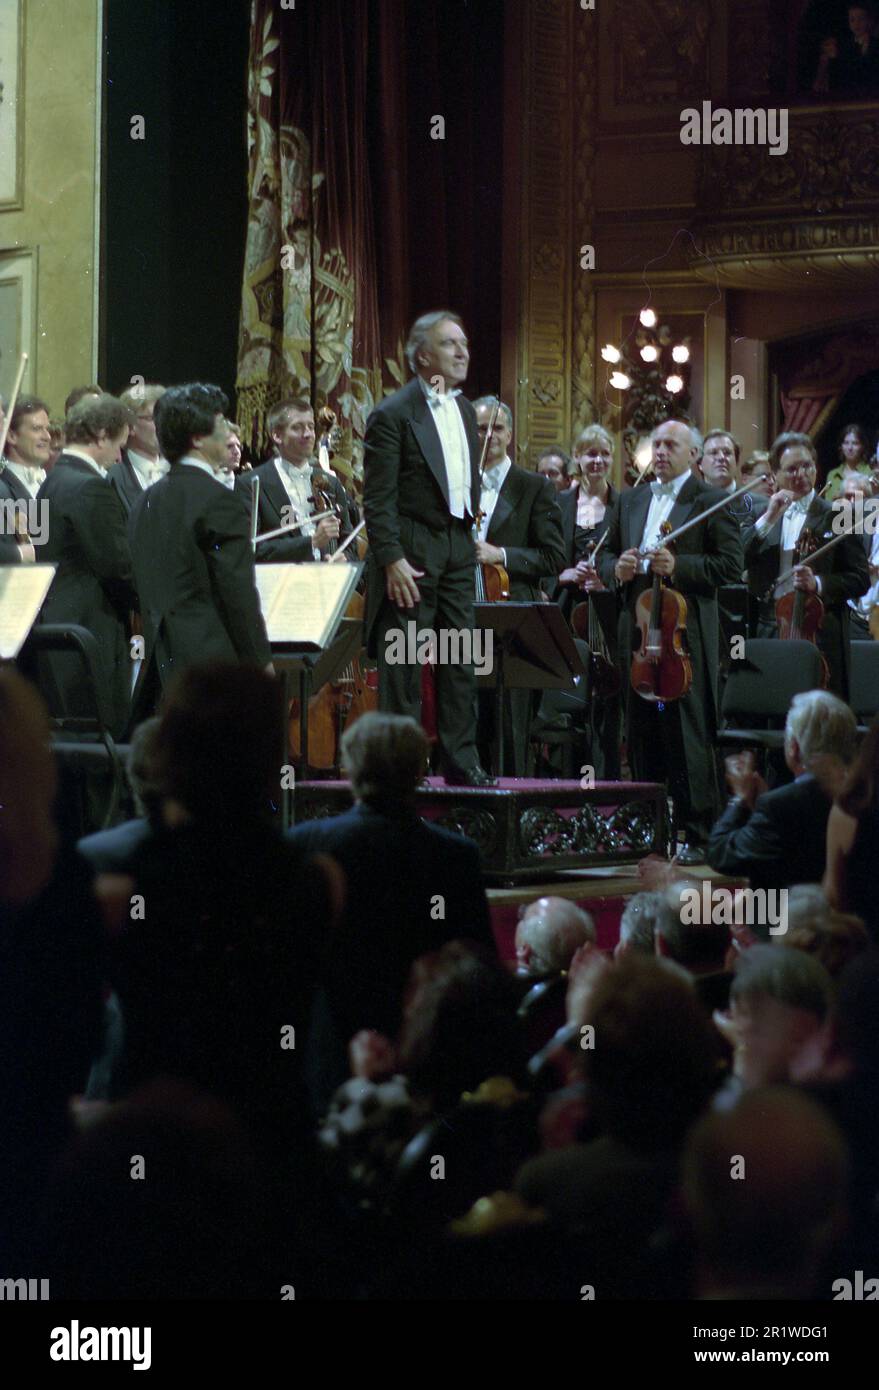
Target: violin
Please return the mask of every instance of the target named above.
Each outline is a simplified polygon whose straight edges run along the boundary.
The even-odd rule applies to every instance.
[[[589,661],[591,689],[600,699],[611,699],[619,693],[621,686],[621,679],[617,666],[612,660],[600,621],[591,595],[575,606],[571,615],[571,627],[575,636],[586,642],[589,648]],[[583,557],[593,567],[598,551],[607,535],[606,530],[600,540],[591,545]]]
[[[686,646],[687,603],[683,595],[669,586],[662,575],[654,574],[651,588],[639,596],[636,605],[636,620],[640,635],[640,646],[631,659],[630,683],[636,694],[649,701],[666,703],[682,698],[690,689],[692,682],[692,666]],[[672,534],[671,522],[665,521],[660,529],[664,539]]]
[[[800,589],[793,589],[779,597],[775,609],[779,640],[805,640],[817,645],[817,635],[823,625],[825,610],[823,602],[817,593],[810,593]],[[800,534],[797,547],[796,564],[805,563],[809,557],[814,555],[818,547],[818,541],[811,529],[804,527]],[[829,667],[822,653],[822,688],[827,688],[829,680]]]

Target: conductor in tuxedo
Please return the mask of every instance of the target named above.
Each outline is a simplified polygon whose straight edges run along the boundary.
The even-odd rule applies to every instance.
[[[45,624],[77,624],[89,630],[97,642],[97,686],[109,732],[119,739],[127,724],[131,683],[131,665],[128,635],[129,611],[137,606],[122,508],[106,473],[118,459],[129,432],[130,414],[115,397],[103,394],[83,396],[66,417],[66,447],[40,488],[37,500],[48,504],[49,520],[47,539],[37,549],[37,561],[58,566],[40,619]],[[80,663],[67,653],[53,653],[40,659],[41,680],[59,712],[70,719],[94,716],[93,701]]]
[[[779,575],[795,566],[790,584],[798,591],[819,596],[824,607],[823,622],[816,639],[829,667],[829,690],[848,700],[850,643],[848,600],[856,600],[868,591],[870,580],[868,564],[861,537],[854,534],[841,540],[812,566],[796,563],[805,530],[819,547],[833,538],[834,507],[815,493],[817,455],[809,435],[788,431],[778,436],[771,447],[770,459],[777,486],[763,515],[742,534],[749,586],[758,604],[757,637],[769,638],[778,636],[775,607],[779,595],[772,588]]]
[[[163,689],[177,672],[206,661],[232,661],[270,669],[271,653],[256,590],[249,518],[240,497],[224,485],[220,475],[228,466],[227,398],[216,385],[191,384],[169,388],[156,407],[156,425],[162,453],[171,466],[168,475],[140,496],[129,519],[129,539],[146,640],[147,660],[156,660]]]
[[[477,562],[502,565],[510,578],[510,600],[518,602],[541,602],[541,577],[557,573],[563,568],[564,556],[561,516],[557,491],[548,479],[514,464],[509,456],[513,424],[512,411],[502,403],[488,443],[481,483],[480,522],[476,547]],[[525,776],[530,723],[537,692],[526,689],[510,689],[506,697],[509,714],[509,733],[505,730],[505,748],[513,747],[512,769],[515,776]],[[493,744],[495,716],[494,691],[479,690],[479,746],[485,763],[489,761]],[[494,403],[493,398],[480,398],[474,402],[481,447],[487,436]]]
[[[259,479],[259,532],[266,532],[326,510],[315,501],[314,492],[316,486],[326,494],[336,514],[315,524],[307,521],[299,531],[259,544],[256,550],[256,563],[301,563],[326,558],[334,545],[343,543],[351,531],[349,498],[338,478],[319,467],[313,458],[316,441],[314,412],[309,402],[299,397],[278,403],[268,415],[268,432],[275,452],[272,458],[252,471],[239,475],[236,485],[250,513],[253,479]],[[358,557],[346,552],[353,561]]]
[[[716,724],[718,652],[717,588],[737,581],[743,568],[738,525],[725,508],[685,534],[673,550],[662,544],[661,525],[668,520],[674,530],[722,500],[722,494],[698,481],[692,471],[698,452],[689,425],[672,419],[655,428],[652,435],[653,483],[624,491],[609,516],[609,534],[599,564],[602,580],[619,585],[621,605],[618,648],[627,703],[626,722],[629,759],[634,778],[666,782],[688,842],[680,862],[702,862],[701,849],[713,824],[718,803],[717,777],[712,749]],[[693,670],[690,690],[679,700],[665,703],[645,699],[630,688],[630,657],[638,634],[635,612],[637,598],[650,587],[657,573],[684,596],[687,605],[686,640]]]
[[[378,661],[380,709],[420,718],[422,665],[387,661],[390,646],[396,648],[410,634],[432,630],[473,631],[474,623],[475,574],[474,521],[480,503],[479,448],[475,411],[460,391],[469,367],[469,346],[461,319],[444,309],[421,316],[412,327],[405,352],[415,376],[409,383],[379,403],[367,421],[364,458],[364,510],[369,548],[366,625],[368,650]],[[447,783],[479,787],[494,784],[479,762],[476,741],[476,692],[473,666],[462,662],[436,665],[437,731],[441,764]]]

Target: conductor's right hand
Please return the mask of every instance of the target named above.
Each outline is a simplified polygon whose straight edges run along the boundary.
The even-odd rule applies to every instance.
[[[420,592],[415,581],[424,575],[424,571],[416,570],[404,557],[385,566],[387,596],[393,604],[399,608],[414,608],[420,601]]]

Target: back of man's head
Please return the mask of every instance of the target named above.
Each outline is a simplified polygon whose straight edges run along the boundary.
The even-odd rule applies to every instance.
[[[700,884],[682,880],[669,886],[663,895],[656,914],[655,931],[657,953],[667,957],[688,970],[696,972],[722,968],[726,950],[729,943],[729,928],[727,924],[701,920],[703,914],[701,910],[702,889]],[[695,900],[699,903],[699,911],[686,913],[682,910],[686,904],[691,909]]]
[[[759,1089],[744,1096],[733,1110],[714,1114],[698,1123],[690,1137],[683,1164],[683,1197],[696,1237],[700,1296],[781,1297],[830,1297],[830,1291],[816,1288],[822,1262],[845,1223],[846,1155],[843,1139],[823,1108],[794,1089]]]
[[[658,891],[644,891],[634,895],[626,904],[621,916],[619,940],[614,955],[618,957],[630,951],[651,956],[656,953],[655,932],[659,917],[664,907],[665,895]]]
[[[200,383],[191,383],[168,388],[155,403],[154,418],[159,443],[163,455],[170,463],[176,463],[189,452],[195,439],[213,434],[217,415],[225,415],[228,408],[228,398],[218,386]]]
[[[534,901],[523,913],[516,928],[516,950],[519,973],[535,977],[550,975],[567,969],[576,950],[581,946],[596,939],[595,925],[589,914],[567,899],[550,896]]]
[[[232,824],[247,825],[269,812],[270,797],[279,795],[279,751],[283,717],[283,696],[281,684],[257,668],[219,662],[194,666],[182,672],[168,692],[156,737],[154,775],[167,797],[177,802],[196,821],[229,829]]]
[[[341,743],[342,763],[350,778],[353,794],[357,800],[381,805],[391,808],[396,804],[413,804],[416,788],[426,772],[429,749],[427,738],[421,726],[411,717],[379,712],[367,712],[345,731]]]

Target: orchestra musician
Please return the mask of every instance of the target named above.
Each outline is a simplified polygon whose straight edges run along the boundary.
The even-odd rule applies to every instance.
[[[670,419],[652,432],[653,482],[624,491],[609,516],[609,534],[596,566],[605,584],[618,584],[621,606],[618,649],[626,695],[626,728],[630,766],[635,779],[666,782],[689,845],[679,856],[681,863],[699,863],[719,803],[713,747],[717,704],[718,634],[717,588],[739,580],[743,566],[738,526],[724,508],[687,533],[674,551],[661,543],[661,526],[667,521],[675,529],[722,500],[722,494],[697,480],[691,471],[699,452],[689,425]],[[692,666],[692,683],[685,696],[665,703],[646,700],[629,688],[629,663],[636,631],[635,608],[639,595],[649,588],[655,575],[660,575],[687,600],[686,641]]]
[[[500,564],[509,575],[509,599],[518,602],[541,602],[540,577],[558,571],[564,560],[558,493],[550,481],[539,474],[514,464],[508,452],[512,438],[513,419],[510,407],[500,402],[495,424],[487,443],[482,479],[476,558],[479,563]],[[512,687],[506,695],[510,723],[509,738],[505,729],[504,748],[512,748],[512,771],[515,776],[525,776],[530,726],[537,692]],[[479,746],[483,764],[489,761],[494,739],[495,711],[494,691],[479,691]],[[482,397],[473,402],[481,444],[484,448],[495,403],[494,398]]]
[[[376,405],[367,422],[364,455],[364,512],[369,543],[366,630],[370,653],[378,656],[380,709],[420,718],[422,667],[416,663],[391,663],[386,658],[390,643],[406,634],[408,622],[417,621],[417,630],[473,630],[475,586],[474,520],[480,504],[479,447],[475,412],[460,390],[469,369],[469,346],[461,318],[443,309],[419,317],[411,329],[405,351],[414,379]],[[476,686],[472,663],[439,664],[436,669],[437,735],[441,764],[447,782],[478,787],[493,785],[493,780],[480,764],[476,744]]]
[[[168,389],[157,404],[155,414],[159,444],[171,467],[167,476],[145,491],[132,509],[128,529],[136,584],[144,626],[148,659],[156,659],[163,689],[179,670],[203,661],[234,661],[271,669],[271,653],[255,584],[249,517],[240,497],[223,484],[221,476],[228,465],[227,397],[216,385],[189,384]]]
[[[742,535],[749,586],[758,603],[757,636],[769,638],[778,636],[775,606],[779,596],[772,588],[781,573],[790,569],[804,530],[809,532],[820,547],[833,537],[834,507],[815,493],[817,454],[810,436],[788,431],[778,436],[769,451],[776,487],[764,513]],[[817,633],[817,643],[829,667],[829,689],[844,699],[848,699],[849,643],[849,599],[857,599],[869,589],[870,579],[862,538],[848,535],[811,566],[799,563],[793,571],[792,588],[820,597],[824,610],[823,623]]]
[[[236,484],[250,512],[253,479],[259,479],[259,531],[269,533],[291,522],[327,510],[315,500],[315,487],[325,494],[334,508],[334,514],[316,523],[307,523],[299,530],[260,544],[256,550],[257,563],[298,563],[324,559],[336,543],[343,544],[351,532],[349,498],[338,478],[322,469],[314,460],[316,437],[314,412],[308,401],[293,397],[273,407],[268,416],[268,433],[276,452],[271,459],[254,469],[239,474]],[[355,562],[358,557],[349,550],[345,556]]]

